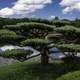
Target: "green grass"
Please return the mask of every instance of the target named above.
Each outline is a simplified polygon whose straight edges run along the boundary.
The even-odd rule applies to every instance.
[[[14,64],[6,66],[0,68],[0,80],[55,80],[61,76],[68,73],[68,72],[72,72],[78,70],[80,70],[80,64],[66,64],[58,62],[52,62],[48,65],[47,66],[43,66],[39,63],[41,62],[35,61],[26,61],[24,62],[18,62]]]
[[[80,80],[80,71],[73,71],[75,72],[70,72],[67,74],[63,75],[56,80]]]

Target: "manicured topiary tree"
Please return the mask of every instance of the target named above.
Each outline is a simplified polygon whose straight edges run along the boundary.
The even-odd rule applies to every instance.
[[[28,39],[20,43],[25,46],[28,45],[26,46],[31,46],[40,51],[41,55],[41,64],[48,64],[49,60],[48,51],[48,46],[50,43],[51,42],[45,39],[40,39],[34,38],[36,39]]]
[[[70,26],[69,26],[59,27],[61,28],[53,26],[41,23],[19,23],[19,24],[11,26],[10,24],[8,27],[8,25],[3,28],[8,29],[9,33],[11,33],[8,35],[12,36],[10,35],[19,35],[24,36],[26,37],[22,40],[20,39],[18,40],[21,40],[20,43],[21,46],[30,46],[40,51],[41,57],[41,63],[44,64],[48,64],[49,60],[49,48],[53,47],[57,47],[58,48],[67,56],[67,55],[70,56],[75,56],[77,52],[79,52],[79,41],[80,39],[78,37],[80,33],[80,30],[77,28]],[[70,53],[66,55],[65,52],[66,52]],[[9,32],[11,31],[13,31],[13,32]],[[21,57],[23,55],[22,53]],[[55,45],[50,45],[53,44]],[[77,42],[78,44],[76,44]],[[14,53],[16,53],[15,51]],[[26,60],[25,58],[24,60]],[[75,47],[72,47],[73,46]]]
[[[45,38],[45,36],[46,36],[53,31],[53,30],[55,26],[50,25],[42,23],[31,22],[29,23],[19,23],[16,25],[7,25],[2,28],[7,28],[7,29],[16,31],[17,33],[21,33],[20,34],[25,36],[29,38]]]
[[[24,46],[30,46],[40,51],[41,55],[41,63],[44,64],[48,64],[49,59],[48,54],[48,47],[47,47],[50,43],[50,41],[46,40],[48,39],[45,39],[48,34],[53,32],[54,26],[49,25],[42,23],[20,23],[16,25],[8,25],[3,27],[3,29],[9,29],[7,30],[12,31],[16,33],[15,36],[17,34],[23,36],[25,36],[25,39],[21,41],[21,44],[19,45]]]

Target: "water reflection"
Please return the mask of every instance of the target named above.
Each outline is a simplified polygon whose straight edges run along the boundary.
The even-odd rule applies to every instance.
[[[23,47],[10,45],[4,45],[6,46],[2,46],[0,49],[0,52],[8,50],[17,49],[19,49],[30,50],[34,53],[31,55],[36,55],[40,53],[40,52],[31,47],[27,46]],[[52,57],[56,59],[59,58],[65,57],[65,56],[58,48],[54,47],[49,49],[49,53]]]
[[[51,48],[49,49],[50,55],[53,59],[60,59],[66,56],[57,48],[55,47],[53,48]]]

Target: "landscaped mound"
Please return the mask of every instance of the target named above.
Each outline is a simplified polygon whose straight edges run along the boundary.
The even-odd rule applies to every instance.
[[[76,72],[71,72],[65,75],[63,75],[59,78],[56,80],[80,80],[80,71],[74,71]]]

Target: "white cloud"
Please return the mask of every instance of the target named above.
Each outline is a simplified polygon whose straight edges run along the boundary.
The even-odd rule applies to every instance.
[[[48,18],[53,19],[56,17],[53,15],[52,15]]]
[[[63,11],[63,13],[68,13],[73,11],[74,10],[80,11],[80,0],[62,0],[60,3],[61,6],[65,8],[61,11]]]
[[[13,15],[13,10],[7,7],[0,10],[0,16],[4,16],[3,17],[7,15],[7,16],[12,15]]]
[[[51,4],[52,2],[52,0],[19,0],[11,4],[14,4],[11,8],[7,7],[1,9],[0,12],[0,16],[3,17],[8,17],[16,15],[23,15],[31,13],[37,11],[35,10],[43,9],[47,4]]]

